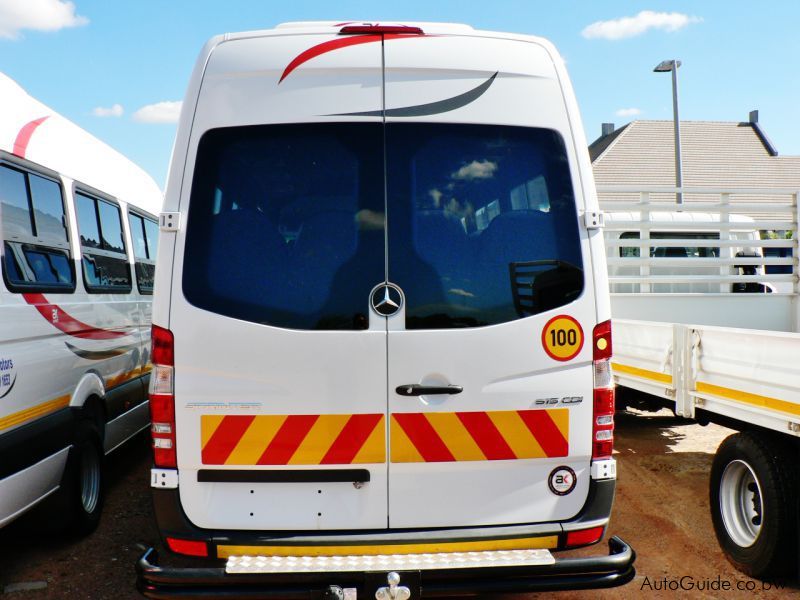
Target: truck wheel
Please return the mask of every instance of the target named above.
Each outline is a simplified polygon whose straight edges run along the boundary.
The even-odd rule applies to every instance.
[[[97,427],[91,420],[80,420],[77,426],[75,441],[70,452],[62,482],[62,487],[59,491],[59,502],[68,521],[65,525],[68,531],[78,535],[85,535],[92,532],[98,525],[104,499],[103,478],[103,463],[104,455]]]
[[[719,544],[729,561],[742,572],[753,577],[762,578],[789,574],[797,562],[797,501],[794,456],[785,442],[768,435],[754,432],[733,434],[724,440],[717,451],[712,465],[710,481],[710,504],[712,521]]]

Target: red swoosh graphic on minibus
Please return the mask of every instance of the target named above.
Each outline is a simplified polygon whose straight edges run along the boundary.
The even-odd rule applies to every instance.
[[[49,116],[45,116],[38,119],[31,121],[21,128],[15,140],[12,153],[21,158],[25,158],[27,147],[34,132]]]
[[[77,320],[57,305],[50,303],[43,294],[25,293],[23,297],[27,303],[37,309],[41,316],[57,329],[66,334],[75,337],[85,339],[104,340],[115,339],[126,336],[129,332],[108,330],[97,328]]]
[[[388,33],[384,34],[370,34],[350,36],[338,38],[321,43],[306,50],[296,57],[288,64],[280,78],[279,84],[293,71],[301,65],[310,60],[323,54],[339,49],[351,46],[384,40],[421,37],[419,34],[409,33]]]

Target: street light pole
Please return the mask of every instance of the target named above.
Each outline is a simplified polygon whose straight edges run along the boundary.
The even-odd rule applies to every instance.
[[[654,72],[672,72],[672,78],[673,111],[674,125],[674,146],[676,186],[678,190],[676,193],[676,203],[679,205],[683,203],[682,182],[682,165],[680,135],[680,124],[678,104],[678,83],[677,72],[682,63],[678,60],[673,59],[671,60],[663,61],[654,68]]]

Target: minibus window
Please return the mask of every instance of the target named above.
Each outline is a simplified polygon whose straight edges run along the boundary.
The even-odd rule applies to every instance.
[[[129,293],[132,288],[131,276],[121,228],[121,213],[119,207],[111,202],[90,196],[82,192],[75,192],[76,208],[82,247],[82,261],[84,280],[87,291],[97,293]]]
[[[6,240],[22,237],[32,237],[33,233],[30,212],[29,202],[24,173],[0,164],[0,198],[2,202],[3,233]]]
[[[88,248],[102,248],[94,199],[79,193],[76,193],[75,198],[76,208],[81,245]]]
[[[583,292],[583,270],[576,208],[563,139],[553,131],[515,127],[387,123],[385,145],[381,126],[375,122],[233,127],[207,132],[200,141],[190,202],[182,286],[189,302],[204,309],[242,319],[297,329],[365,329],[369,291],[388,277],[405,291],[407,329],[473,327],[510,321],[566,305]],[[384,183],[388,194],[388,218],[384,204]],[[388,172],[384,182],[384,147]]]
[[[190,303],[203,309],[245,320],[294,329],[350,330],[367,328],[368,293],[385,278],[385,235],[382,142],[382,126],[378,123],[313,124],[240,127],[208,131],[200,141],[189,209],[183,276],[183,292]]]
[[[60,185],[51,180],[30,174],[29,178],[37,236],[41,240],[67,242],[68,240],[63,200]]]
[[[793,249],[790,247],[764,247],[763,251],[765,258],[792,258],[793,254]],[[767,274],[793,274],[793,265],[765,265],[764,272]]]
[[[57,181],[5,165],[0,165],[0,196],[2,200],[3,236],[4,240],[3,273],[8,288],[14,292],[53,291],[68,293],[74,290],[75,282],[61,186]]]
[[[119,208],[103,201],[98,201],[98,210],[100,219],[102,240],[104,249],[113,252],[125,254],[124,240],[122,233],[121,217]]]
[[[129,219],[135,262],[135,270],[137,283],[140,293],[152,295],[155,269],[155,251],[148,239],[150,235],[156,235],[157,225],[154,221],[130,212]],[[152,225],[156,230],[149,229],[146,225]]]
[[[720,253],[719,247],[692,246],[660,246],[657,240],[683,240],[691,244],[691,240],[719,240],[719,232],[707,232],[677,231],[673,232],[653,231],[650,234],[650,256],[662,258],[706,258],[719,257]],[[620,257],[638,258],[641,250],[637,247],[625,246],[619,249]],[[638,240],[640,236],[639,232],[628,231],[621,234],[619,239],[628,240]]]
[[[140,216],[133,214],[129,214],[129,221],[133,246],[133,251],[135,259],[147,258],[147,247],[145,237],[143,220]]]
[[[563,306],[578,298],[584,286],[577,213],[564,142],[558,134],[550,130],[515,127],[418,123],[389,123],[387,127],[389,278],[406,292],[406,329],[432,329],[481,326],[506,322]]]
[[[148,256],[151,260],[155,260],[157,255],[159,227],[156,221],[148,219],[144,219],[144,224]]]

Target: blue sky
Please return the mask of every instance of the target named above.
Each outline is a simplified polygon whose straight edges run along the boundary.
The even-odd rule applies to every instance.
[[[759,109],[761,125],[782,155],[800,155],[800,77],[795,69],[800,55],[800,2],[785,0],[753,4],[740,0],[675,1],[569,0],[495,0],[483,3],[444,0],[354,1],[191,0],[0,0],[0,70],[18,81],[28,92],[131,158],[148,171],[163,188],[175,130],[175,103],[181,101],[197,54],[208,37],[223,32],[266,28],[290,20],[320,20],[449,21],[469,24],[477,28],[540,35],[554,42],[567,62],[590,142],[598,136],[602,122],[614,122],[618,126],[635,119],[672,119],[670,76],[651,71],[663,59],[680,58],[680,111],[682,120],[744,121],[751,109]]]

